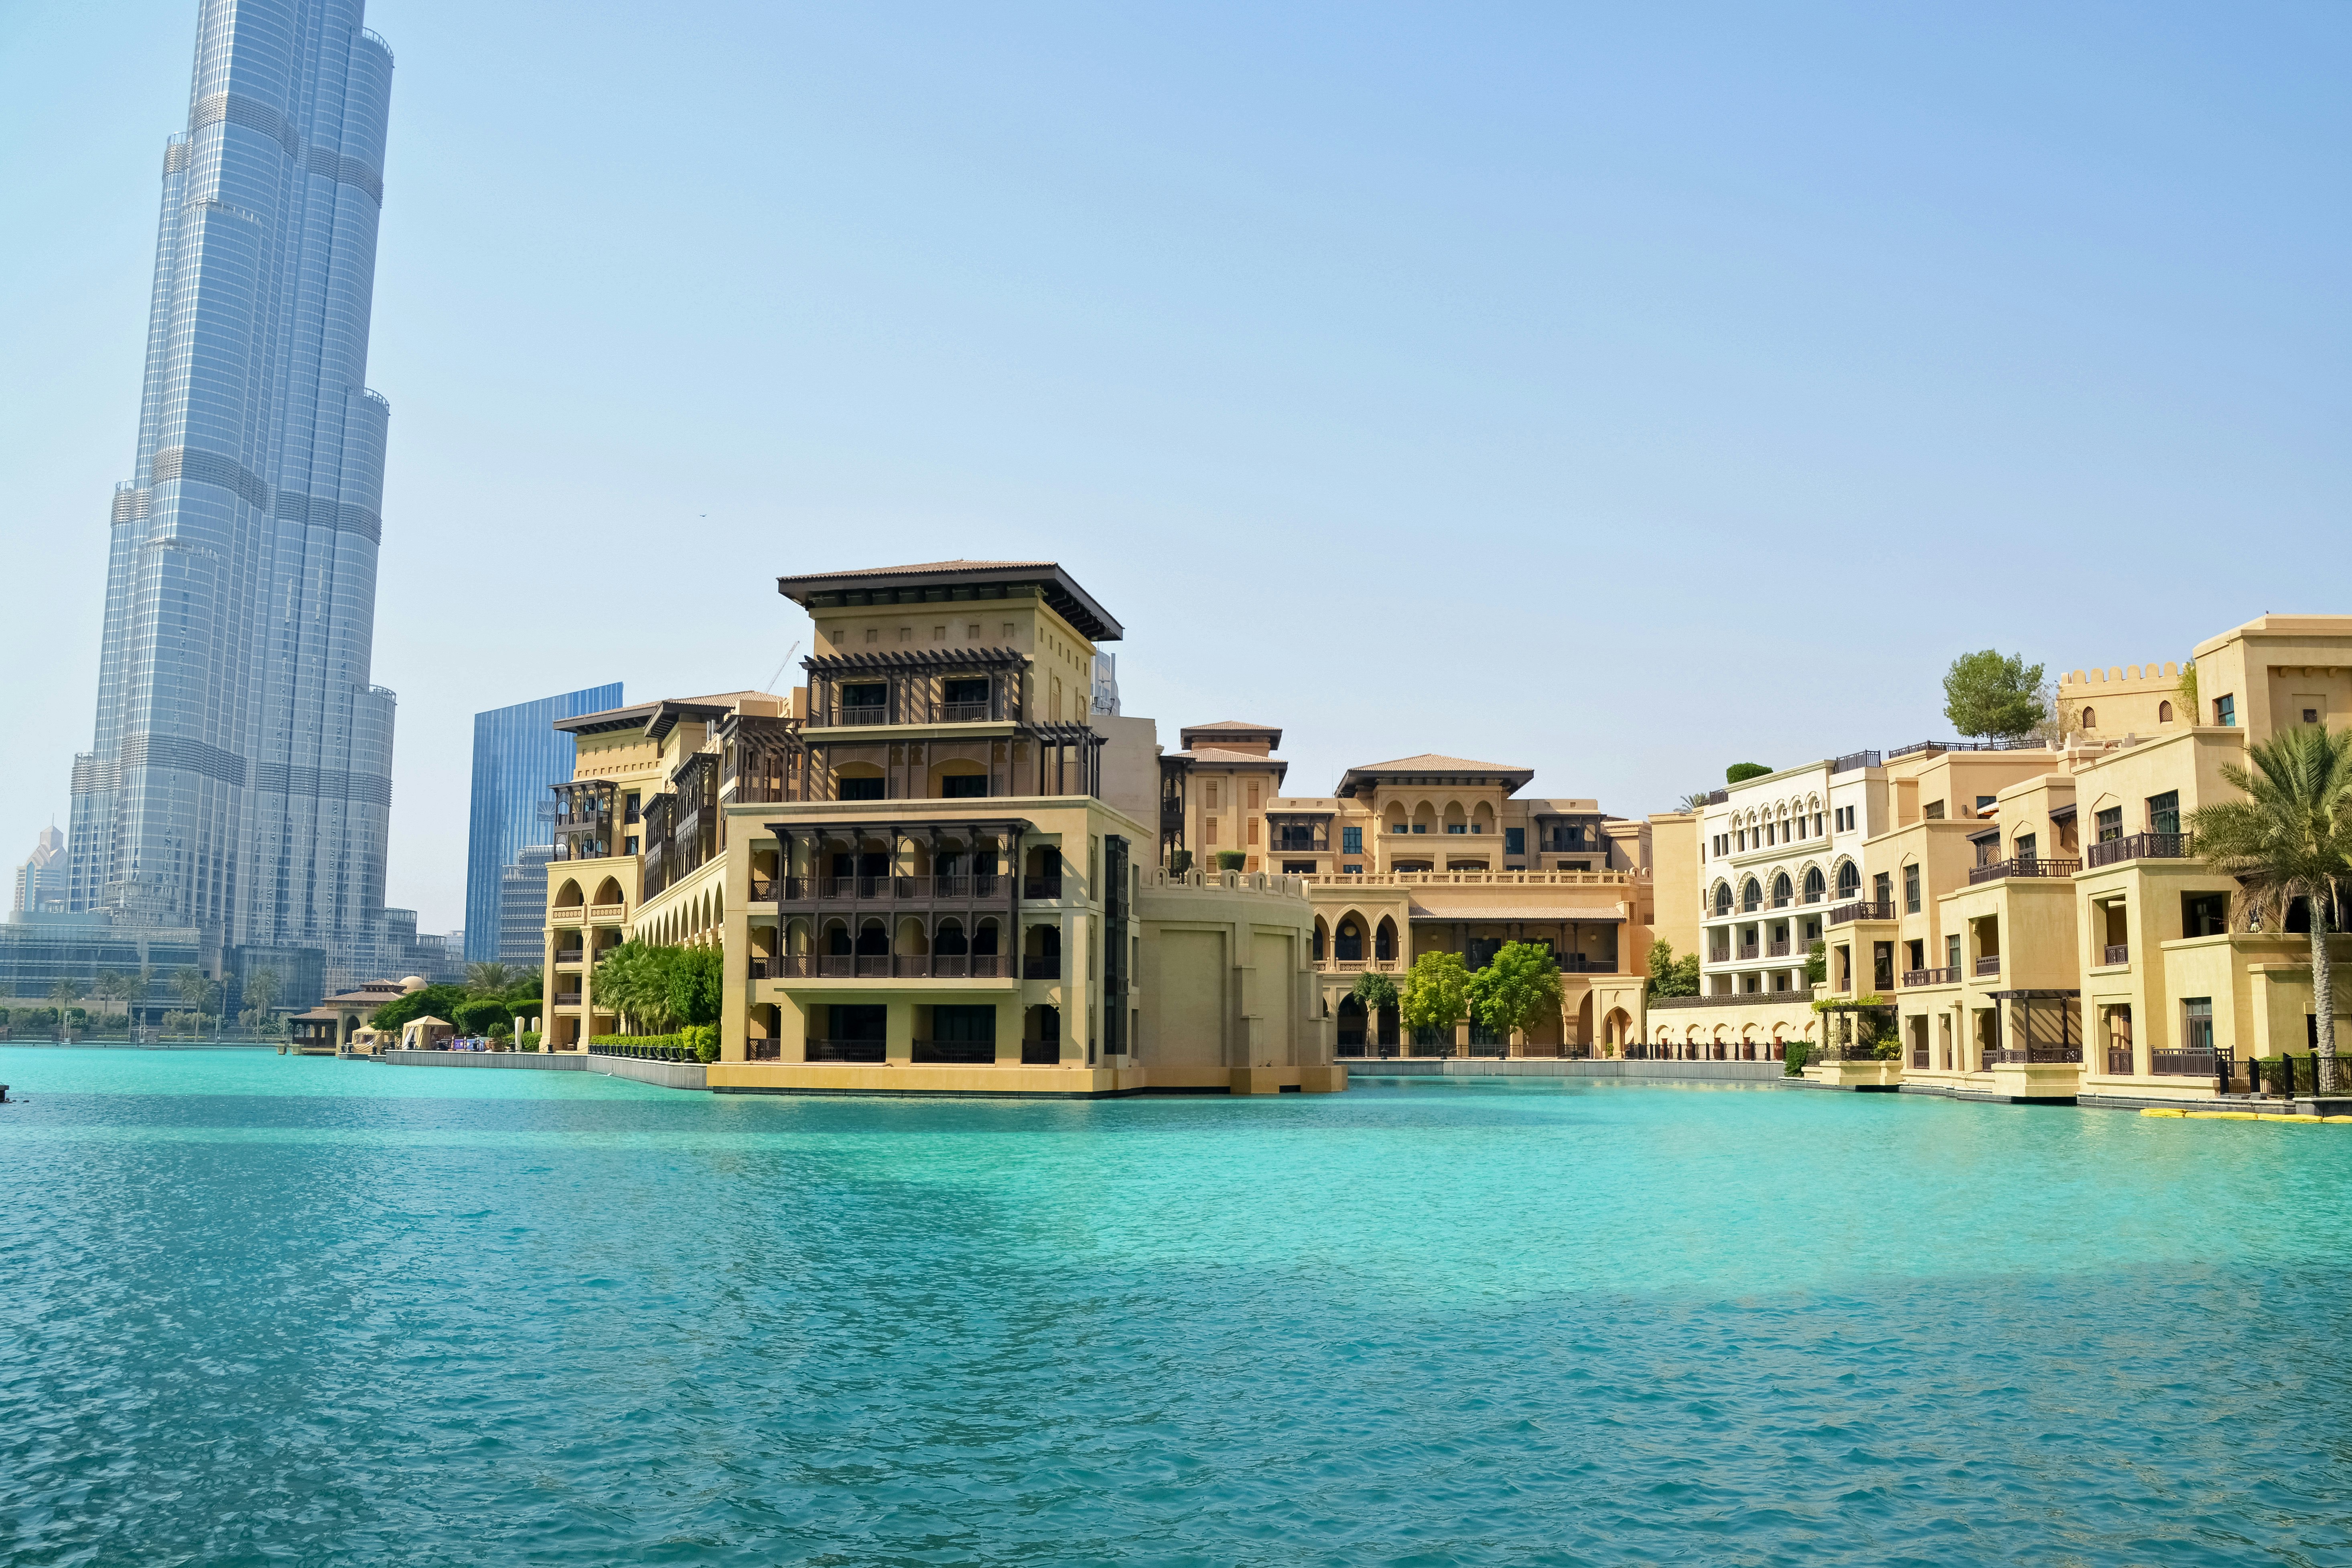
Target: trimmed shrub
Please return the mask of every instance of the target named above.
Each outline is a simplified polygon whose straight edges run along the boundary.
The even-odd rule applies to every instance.
[[[1216,857],[1219,869],[1223,871],[1240,871],[1244,868],[1247,858],[1245,852],[1238,850],[1219,851]]]
[[[1801,1077],[1810,1056],[1811,1047],[1809,1043],[1801,1041],[1790,1041],[1786,1046],[1784,1063],[1784,1077]]]

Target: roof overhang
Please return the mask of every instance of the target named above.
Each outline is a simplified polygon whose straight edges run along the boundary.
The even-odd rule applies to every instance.
[[[1097,643],[1122,639],[1124,628],[1055,562],[947,562],[778,577],[778,593],[805,609],[831,606],[819,601],[877,605],[955,602],[955,589],[1031,587],[1080,634]]]

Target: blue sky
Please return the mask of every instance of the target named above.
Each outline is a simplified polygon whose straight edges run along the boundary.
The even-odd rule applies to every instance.
[[[958,555],[1058,558],[1123,620],[1127,710],[1176,724],[1230,717],[1283,724],[1294,793],[1325,792],[1347,764],[1434,749],[1537,768],[1536,792],[1655,810],[1747,758],[1775,764],[1944,734],[1937,677],[1954,653],[1995,645],[2062,668],[2164,658],[2263,611],[2352,612],[2347,571],[2352,10],[2336,5],[1465,7],[574,5],[558,9],[379,0],[368,17],[397,53],[371,380],[394,405],[374,679],[401,693],[390,894],[436,930],[460,922],[471,713],[612,679],[640,699],[764,682],[806,624],[772,592],[777,573]],[[109,492],[131,467],[162,142],[184,122],[193,3],[0,7],[0,119],[11,241],[0,248],[0,562],[13,636],[0,709],[18,764],[0,773],[0,851],[14,859],[66,805],[70,752],[89,743]]]

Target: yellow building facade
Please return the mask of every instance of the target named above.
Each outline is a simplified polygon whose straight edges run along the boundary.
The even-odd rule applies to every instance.
[[[816,632],[803,686],[782,698],[757,692],[648,705],[562,721],[579,742],[575,780],[559,791],[556,858],[551,861],[547,1036],[551,1048],[579,1049],[622,1026],[594,997],[595,963],[625,940],[718,946],[725,963],[719,1056],[705,1075],[715,1089],[1087,1096],[1149,1091],[1319,1092],[1345,1087],[1314,992],[1310,904],[1301,879],[1261,872],[1167,874],[1154,855],[1158,749],[1151,722],[1089,713],[1094,652],[1121,627],[1055,563],[954,562],[779,579],[779,592],[809,613]]]

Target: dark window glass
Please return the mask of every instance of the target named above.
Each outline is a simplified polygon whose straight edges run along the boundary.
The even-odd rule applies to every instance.
[[[985,1005],[938,1005],[933,1009],[932,1038],[941,1041],[973,1043],[993,1043],[995,1037],[996,1007]]]
[[[1363,852],[1362,838],[1362,829],[1360,826],[1342,828],[1342,852],[1352,855],[1359,855]]]
[[[1506,854],[1513,856],[1522,855],[1525,851],[1524,846],[1525,835],[1524,829],[1519,827],[1508,827],[1504,830]]]
[[[885,798],[885,780],[878,777],[851,777],[839,780],[839,798],[845,801],[865,800],[879,800]]]
[[[2210,1053],[2213,1050],[2213,1031],[2211,1001],[2210,997],[2183,999],[2184,1015],[2183,1048],[2189,1052]]]
[[[1921,908],[1921,892],[1919,868],[1916,863],[1904,867],[1906,909],[1907,913],[1918,913]]]
[[[989,700],[989,680],[985,678],[955,678],[943,681],[943,700],[951,704],[985,704]]]
[[[945,776],[941,782],[943,798],[956,799],[987,797],[989,779],[986,774],[956,774]]]
[[[832,1038],[845,1040],[878,1041],[887,1039],[887,1006],[879,1005],[836,1005],[831,1007]]]
[[[2168,791],[2147,799],[2148,829],[2150,833],[2171,835],[2180,832],[2178,791]]]
[[[2102,843],[2109,842],[2121,837],[2122,812],[2120,807],[2101,809],[2095,813],[2095,841]]]

